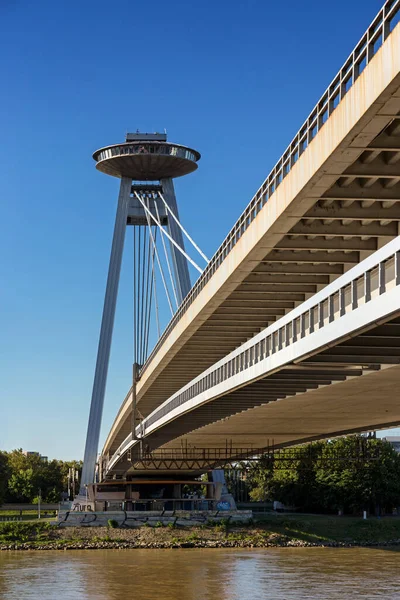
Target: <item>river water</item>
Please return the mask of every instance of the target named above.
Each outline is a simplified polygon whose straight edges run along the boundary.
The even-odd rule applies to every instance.
[[[258,550],[188,549],[170,550],[122,550],[7,552],[0,553],[0,600],[123,600],[127,599],[140,600],[287,600],[373,598],[400,599],[400,552],[396,550],[307,548]]]

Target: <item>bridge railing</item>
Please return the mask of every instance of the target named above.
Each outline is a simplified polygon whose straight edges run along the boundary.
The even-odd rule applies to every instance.
[[[142,374],[169,334],[214,274],[226,257],[266,203],[288,174],[331,115],[383,43],[388,37],[400,20],[400,0],[388,0],[374,19],[344,64],[319,100],[302,126],[240,217],[225,239],[172,318],[141,370]]]
[[[299,340],[323,328],[328,324],[337,321],[343,316],[355,310],[400,283],[400,237],[397,238],[353,268],[286,315],[218,362],[179,391],[144,420],[143,426],[147,428],[174,409],[213,387],[251,367],[257,363],[290,346]]]
[[[341,318],[352,313],[355,315],[357,310],[400,284],[400,235],[331,283],[286,315],[243,344],[182,388],[148,416],[136,430],[138,438],[159,421],[181,406],[184,410],[186,404],[205,392],[257,365],[261,361],[268,359],[306,337],[323,330],[331,323],[339,323]],[[110,468],[133,443],[132,433],[123,442],[110,460]],[[290,362],[294,358],[289,356],[285,360]],[[264,377],[270,369],[266,366]]]

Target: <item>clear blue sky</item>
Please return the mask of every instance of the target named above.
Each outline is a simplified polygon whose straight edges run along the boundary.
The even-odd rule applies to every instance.
[[[98,147],[123,140],[126,131],[168,130],[170,140],[197,148],[203,155],[197,173],[176,182],[182,221],[208,256],[212,255],[379,9],[381,0],[339,0],[325,5],[318,0],[271,2],[264,0],[228,0],[193,2],[182,0],[68,2],[4,0],[0,3],[0,182],[1,204],[0,233],[0,449],[20,447],[58,458],[82,458],[118,186],[118,181],[97,172],[90,154]],[[103,421],[101,443],[130,384],[132,353],[131,285],[126,257],[124,262]]]

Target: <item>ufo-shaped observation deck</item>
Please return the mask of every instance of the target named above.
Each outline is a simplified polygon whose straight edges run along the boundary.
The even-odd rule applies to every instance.
[[[102,148],[96,151],[92,156],[96,162],[96,168],[106,174],[121,178],[126,177],[139,181],[154,181],[166,178],[175,178],[191,173],[197,169],[197,162],[201,156],[199,152],[184,146],[167,142],[165,134],[142,134],[144,139],[139,139],[140,134],[128,134],[127,142]]]

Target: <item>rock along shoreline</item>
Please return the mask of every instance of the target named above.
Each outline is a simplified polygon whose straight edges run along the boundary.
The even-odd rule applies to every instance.
[[[192,533],[185,538],[179,539],[171,536],[171,539],[132,539],[58,539],[42,541],[33,541],[0,543],[0,551],[26,551],[37,550],[56,551],[79,550],[101,550],[150,549],[211,549],[278,548],[325,548],[388,547],[400,546],[400,539],[381,541],[315,541],[311,542],[297,539],[291,539],[284,536],[273,534],[267,537],[256,535],[248,535],[243,539],[232,539],[232,534],[227,534],[227,538],[211,539],[204,537],[198,538]]]
[[[36,551],[40,550],[44,551],[91,550],[97,550],[114,549],[118,550],[129,549],[180,549],[195,548],[200,549],[211,548],[215,549],[220,548],[259,548],[310,548],[314,547],[325,548],[386,547],[400,546],[400,541],[396,540],[385,542],[367,542],[363,543],[357,542],[354,543],[332,542],[321,543],[317,542],[304,542],[300,540],[291,540],[286,543],[271,543],[216,541],[170,543],[166,542],[154,543],[112,542],[81,542],[60,544],[54,543],[37,544],[28,542],[22,543],[4,544],[0,546],[0,551]]]

